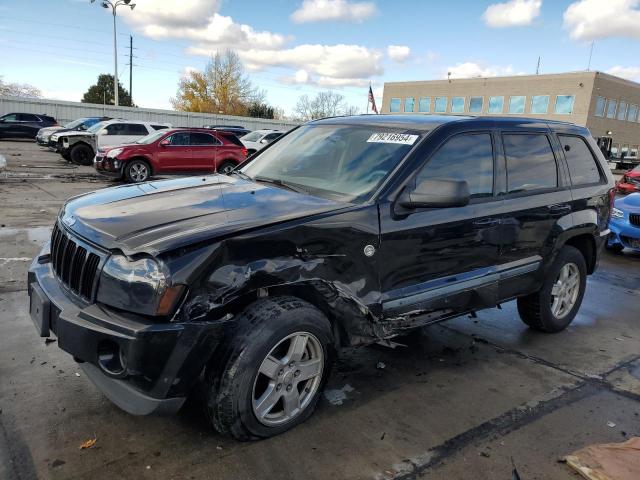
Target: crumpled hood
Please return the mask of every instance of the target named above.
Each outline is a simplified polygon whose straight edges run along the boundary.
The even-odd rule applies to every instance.
[[[57,132],[61,131],[66,130],[64,127],[60,126],[52,126],[50,127],[46,127],[42,128],[38,131],[38,135],[50,135]]]
[[[640,213],[640,193],[633,193],[621,198],[616,199],[615,203],[615,207],[625,212],[632,213]]]
[[[60,136],[73,137],[81,136],[85,136],[90,138],[96,135],[92,133],[85,130],[65,129],[59,132],[53,132]]]
[[[201,177],[192,177],[109,188],[72,198],[65,206],[60,214],[65,225],[87,240],[108,249],[120,249],[126,254],[146,252],[153,255],[198,242],[235,234],[242,231],[342,208],[345,204],[248,181],[236,176],[212,175]]]

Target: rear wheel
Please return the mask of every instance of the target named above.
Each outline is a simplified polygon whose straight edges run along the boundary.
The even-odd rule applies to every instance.
[[[236,320],[233,334],[225,343],[224,350],[216,353],[205,376],[206,411],[215,429],[222,433],[228,433],[240,440],[247,440],[270,437],[281,433],[303,422],[313,413],[325,382],[328,377],[333,356],[331,325],[325,316],[312,305],[294,297],[272,297],[255,302]]]
[[[133,183],[139,183],[148,180],[151,175],[151,171],[150,167],[146,161],[140,160],[130,160],[127,164],[124,170],[125,177],[128,182]]]
[[[542,288],[536,293],[518,299],[517,303],[520,316],[524,322],[532,328],[543,332],[554,333],[563,330],[571,323],[578,311],[583,298],[586,286],[586,262],[581,252],[572,246],[564,246],[551,267]]]
[[[237,165],[235,162],[228,160],[224,160],[218,167],[218,173],[223,174],[227,174],[231,172],[236,166]]]
[[[69,154],[72,162],[81,165],[91,165],[94,156],[94,152],[92,148],[87,145],[83,144],[79,144],[72,147]]]

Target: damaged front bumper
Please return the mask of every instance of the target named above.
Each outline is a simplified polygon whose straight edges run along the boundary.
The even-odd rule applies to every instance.
[[[86,303],[65,288],[54,274],[47,246],[34,260],[28,272],[28,291],[30,298],[30,314],[41,337],[47,337],[55,333],[60,348],[73,356],[93,383],[117,406],[135,416],[156,413],[167,414],[179,411],[209,358],[222,333],[222,325],[214,323],[168,322],[160,323],[152,319],[116,311],[100,304]]]

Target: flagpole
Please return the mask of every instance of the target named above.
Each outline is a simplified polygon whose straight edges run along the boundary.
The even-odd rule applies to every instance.
[[[366,114],[369,114],[369,106],[370,102],[369,95],[369,91],[367,91],[367,101]],[[369,86],[371,90],[371,81],[369,85]]]

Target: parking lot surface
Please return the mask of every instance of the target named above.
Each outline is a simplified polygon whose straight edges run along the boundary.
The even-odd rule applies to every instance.
[[[248,479],[271,478],[345,479],[430,478],[508,479],[514,464],[523,480],[578,478],[559,458],[591,443],[622,441],[640,433],[640,325],[637,320],[640,303],[640,255],[604,253],[597,273],[590,278],[582,309],[568,330],[552,335],[531,331],[519,320],[514,302],[479,313],[477,318],[462,317],[400,337],[396,349],[378,346],[343,350],[316,413],[305,423],[284,435],[260,442],[240,443],[213,432],[200,412],[198,398],[192,400],[174,417],[135,417],[118,410],[91,384],[76,363],[55,344],[37,337],[27,311],[26,272],[30,260],[47,239],[57,211],[67,197],[116,184],[96,176],[88,166],[71,169],[60,157],[29,142],[1,141],[0,154],[8,158],[8,176],[0,178],[0,478],[185,478]],[[94,447],[80,450],[82,442],[95,438]]]

